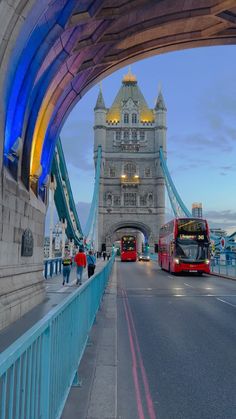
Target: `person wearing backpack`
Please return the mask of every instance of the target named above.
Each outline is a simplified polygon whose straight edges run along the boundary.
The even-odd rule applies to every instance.
[[[87,256],[88,275],[88,278],[90,278],[94,273],[96,265],[96,260],[95,256],[94,256],[92,251],[90,250]]]
[[[72,259],[69,253],[70,252],[66,252],[65,256],[62,260],[63,270],[63,281],[62,285],[64,286],[65,282],[68,284],[69,283],[69,279],[71,270],[72,263]]]

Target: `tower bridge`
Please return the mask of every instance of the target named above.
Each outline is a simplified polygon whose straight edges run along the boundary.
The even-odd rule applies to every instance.
[[[164,181],[175,214],[189,214],[169,174],[166,162],[165,136],[166,128],[164,99],[160,93],[154,110],[149,108],[138,88],[136,79],[129,73],[124,79],[120,90],[111,108],[106,109],[101,90],[95,108],[95,140],[94,153],[96,176],[92,206],[86,229],[82,231],[75,207],[60,143],[56,146],[63,124],[74,106],[90,88],[103,78],[125,65],[156,54],[201,46],[232,45],[236,43],[236,0],[197,0],[178,2],[148,0],[127,2],[103,0],[91,1],[64,0],[60,1],[42,0],[3,0],[0,4],[0,128],[1,132],[0,151],[1,180],[0,185],[0,268],[0,330],[16,321],[45,299],[45,283],[42,275],[44,226],[50,186],[55,193],[56,206],[61,218],[66,221],[64,227],[69,238],[79,244],[83,236],[91,242],[111,246],[114,234],[121,228],[132,228],[143,232],[153,247],[157,240],[158,228],[164,217]],[[12,347],[0,356],[0,417],[54,418],[60,415],[74,377],[112,267],[113,259],[105,270],[81,290],[59,307]],[[80,328],[71,329],[67,340],[68,322],[82,307]],[[69,355],[70,365],[65,365],[59,355],[62,347]],[[122,292],[128,321],[132,323],[126,293]],[[57,375],[49,376],[48,371],[53,364]],[[20,401],[27,393],[26,388],[30,388],[31,396]],[[149,403],[149,415],[153,414],[153,405]],[[147,152],[152,152],[153,158],[147,157]],[[232,307],[235,303],[225,302]]]
[[[102,149],[102,168],[101,172],[98,219],[98,245],[99,249],[106,246],[110,252],[113,241],[113,232],[117,230],[116,224],[137,226],[142,225],[142,230],[150,244],[152,252],[158,240],[158,232],[165,219],[165,209],[164,178],[160,164],[159,150],[162,149],[166,157],[166,109],[163,97],[160,90],[154,109],[149,108],[142,93],[139,88],[136,78],[130,71],[122,79],[122,84],[111,107],[107,110],[101,90],[100,90],[95,108],[94,145],[95,153],[99,145]]]

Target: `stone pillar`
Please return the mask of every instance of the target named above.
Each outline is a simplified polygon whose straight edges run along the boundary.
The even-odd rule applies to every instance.
[[[45,297],[45,281],[43,275],[43,249],[46,207],[44,203],[34,195],[33,191],[27,191],[20,180],[17,181],[12,178],[8,171],[4,169],[2,172],[2,183],[3,187],[1,199],[0,210],[1,219],[0,224],[0,330],[7,326],[22,316],[28,311],[41,302]]]
[[[53,238],[54,220],[54,210],[55,206],[54,201],[54,195],[56,188],[56,180],[54,180],[50,182],[50,187],[49,185],[50,191],[50,240],[49,255],[49,259],[53,258]]]

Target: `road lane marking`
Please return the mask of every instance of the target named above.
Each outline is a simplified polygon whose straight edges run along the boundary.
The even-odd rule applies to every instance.
[[[167,278],[174,279],[174,277],[169,275],[166,275],[169,277]]]
[[[132,312],[130,307],[128,298],[127,294],[125,290],[121,290],[123,291],[123,297],[124,295],[123,303],[126,311],[128,324],[130,325],[131,335],[133,330],[134,343],[136,347],[141,374],[144,386],[144,388],[146,400],[149,416],[150,419],[156,419],[153,402],[152,399],[146,372],[144,365],[140,347],[134,322]],[[136,367],[137,369],[137,364]]]
[[[218,300],[233,307],[236,308],[236,305],[226,301],[219,298],[215,298]]]
[[[130,347],[132,359],[132,371],[133,379],[135,390],[135,394],[136,398],[137,408],[139,419],[143,419],[145,418],[144,413],[142,402],[140,384],[139,386],[138,373],[138,366],[136,354],[135,350],[135,346],[132,332],[130,319],[129,318],[128,309],[126,300],[127,298],[124,292],[124,290],[122,290],[123,298],[123,303],[125,314],[128,331],[128,334]]]
[[[192,285],[185,283],[183,284],[189,287],[194,288]]]

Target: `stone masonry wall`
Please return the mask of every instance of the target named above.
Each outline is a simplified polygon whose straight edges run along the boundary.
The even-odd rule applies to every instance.
[[[43,248],[45,213],[46,209],[44,204],[31,193],[28,192],[20,182],[15,182],[5,170],[3,174],[2,193],[2,201],[0,207],[1,222],[0,223],[0,326],[0,330],[7,326],[43,300],[45,296],[43,273]],[[21,257],[22,234],[27,227],[32,231],[34,243],[33,256],[29,257]]]

